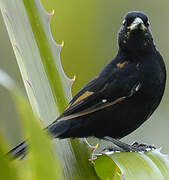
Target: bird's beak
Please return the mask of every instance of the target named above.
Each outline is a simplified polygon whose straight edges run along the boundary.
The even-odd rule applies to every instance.
[[[134,19],[134,20],[128,28],[130,31],[136,30],[137,29],[141,29],[139,30],[145,31],[147,29],[145,25],[144,24],[143,20],[140,18],[138,17]]]

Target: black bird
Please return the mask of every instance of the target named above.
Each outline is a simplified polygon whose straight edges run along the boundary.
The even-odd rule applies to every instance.
[[[118,35],[118,44],[119,48],[116,57],[91,81],[80,90],[71,101],[61,116],[56,119],[53,123],[46,128],[50,133],[52,137],[57,138],[84,137],[92,136],[103,139],[109,140],[124,149],[135,151],[139,150],[139,147],[132,146],[121,142],[117,140],[127,135],[136,129],[151,116],[159,104],[162,98],[164,92],[166,79],[166,71],[164,62],[162,57],[154,44],[152,35],[149,29],[149,21],[147,15],[142,12],[133,11],[127,13],[125,16]],[[27,146],[25,142],[23,142],[9,152],[16,157],[24,154]]]

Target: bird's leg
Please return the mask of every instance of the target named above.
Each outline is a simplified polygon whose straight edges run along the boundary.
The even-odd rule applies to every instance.
[[[112,138],[108,136],[106,136],[102,139],[109,141],[113,143],[117,146],[124,150],[125,151],[132,152],[130,151],[136,152],[137,151],[137,147],[136,149],[135,147],[120,141],[116,139]]]
[[[87,138],[84,138],[85,143],[88,145],[91,150],[96,150],[98,148],[99,144],[97,144],[94,146],[93,146],[88,142]]]
[[[122,149],[122,151],[133,152],[145,152],[150,150],[155,149],[155,147],[150,145],[140,144],[136,142],[134,144],[130,145],[120,141],[111,137],[107,136],[106,136],[102,139],[106,139],[105,140],[113,142],[114,144]]]
[[[84,138],[85,143],[88,145],[92,152],[91,156],[91,160],[96,159],[94,158],[95,156],[95,152],[99,145],[100,144],[95,144],[97,145],[93,146],[88,142],[87,138]]]

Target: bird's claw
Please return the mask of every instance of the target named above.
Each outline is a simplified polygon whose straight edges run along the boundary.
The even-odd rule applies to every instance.
[[[125,152],[125,150],[121,149],[123,148],[112,146],[105,148],[100,152],[105,153],[114,152],[112,153],[117,152]]]
[[[118,147],[113,147],[113,146],[103,149],[102,152],[107,153],[114,152],[112,153],[117,152],[143,152],[141,153],[146,152],[153,150],[157,149],[156,148],[156,147],[152,145],[142,144],[137,143],[139,142],[136,142],[132,143],[133,144],[127,146],[127,149],[126,147],[122,148]]]
[[[112,138],[107,136],[105,136],[104,139],[110,141],[115,144],[118,148],[118,151],[121,152],[145,152],[150,151],[156,149],[154,146],[150,145],[142,144],[138,144],[140,143],[135,142],[132,144],[131,145],[120,141],[117,139]],[[111,148],[106,148],[109,149],[113,149]]]
[[[138,150],[135,152],[147,152],[153,150],[154,150],[157,148],[153,145],[149,145],[141,143],[140,144],[137,142],[135,142],[130,145]]]
[[[94,145],[96,146],[90,146],[90,148],[92,151],[92,152],[96,150],[99,146],[99,144]]]
[[[93,159],[94,161],[97,157],[95,153],[96,149],[97,150],[99,146],[99,144],[94,145],[96,146],[90,146],[91,152],[91,159],[90,157],[89,161],[93,162]]]
[[[95,146],[94,146],[89,143],[85,137],[84,139],[85,143],[86,143],[91,151],[91,158],[88,160],[92,162],[97,158],[95,152],[98,148],[99,146],[98,142]]]

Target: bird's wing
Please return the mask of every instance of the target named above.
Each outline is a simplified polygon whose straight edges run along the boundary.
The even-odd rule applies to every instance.
[[[129,63],[125,66],[121,62],[121,66],[115,66],[115,68],[109,71],[109,67],[107,67],[107,70],[105,68],[103,71],[100,75],[87,84],[72,100],[61,116],[57,119],[60,120],[66,120],[81,116],[106,108],[106,107],[114,105],[132,96],[140,89],[141,85],[141,84],[138,77],[140,77],[135,64],[133,63]],[[107,71],[108,72],[106,74],[105,71]]]

